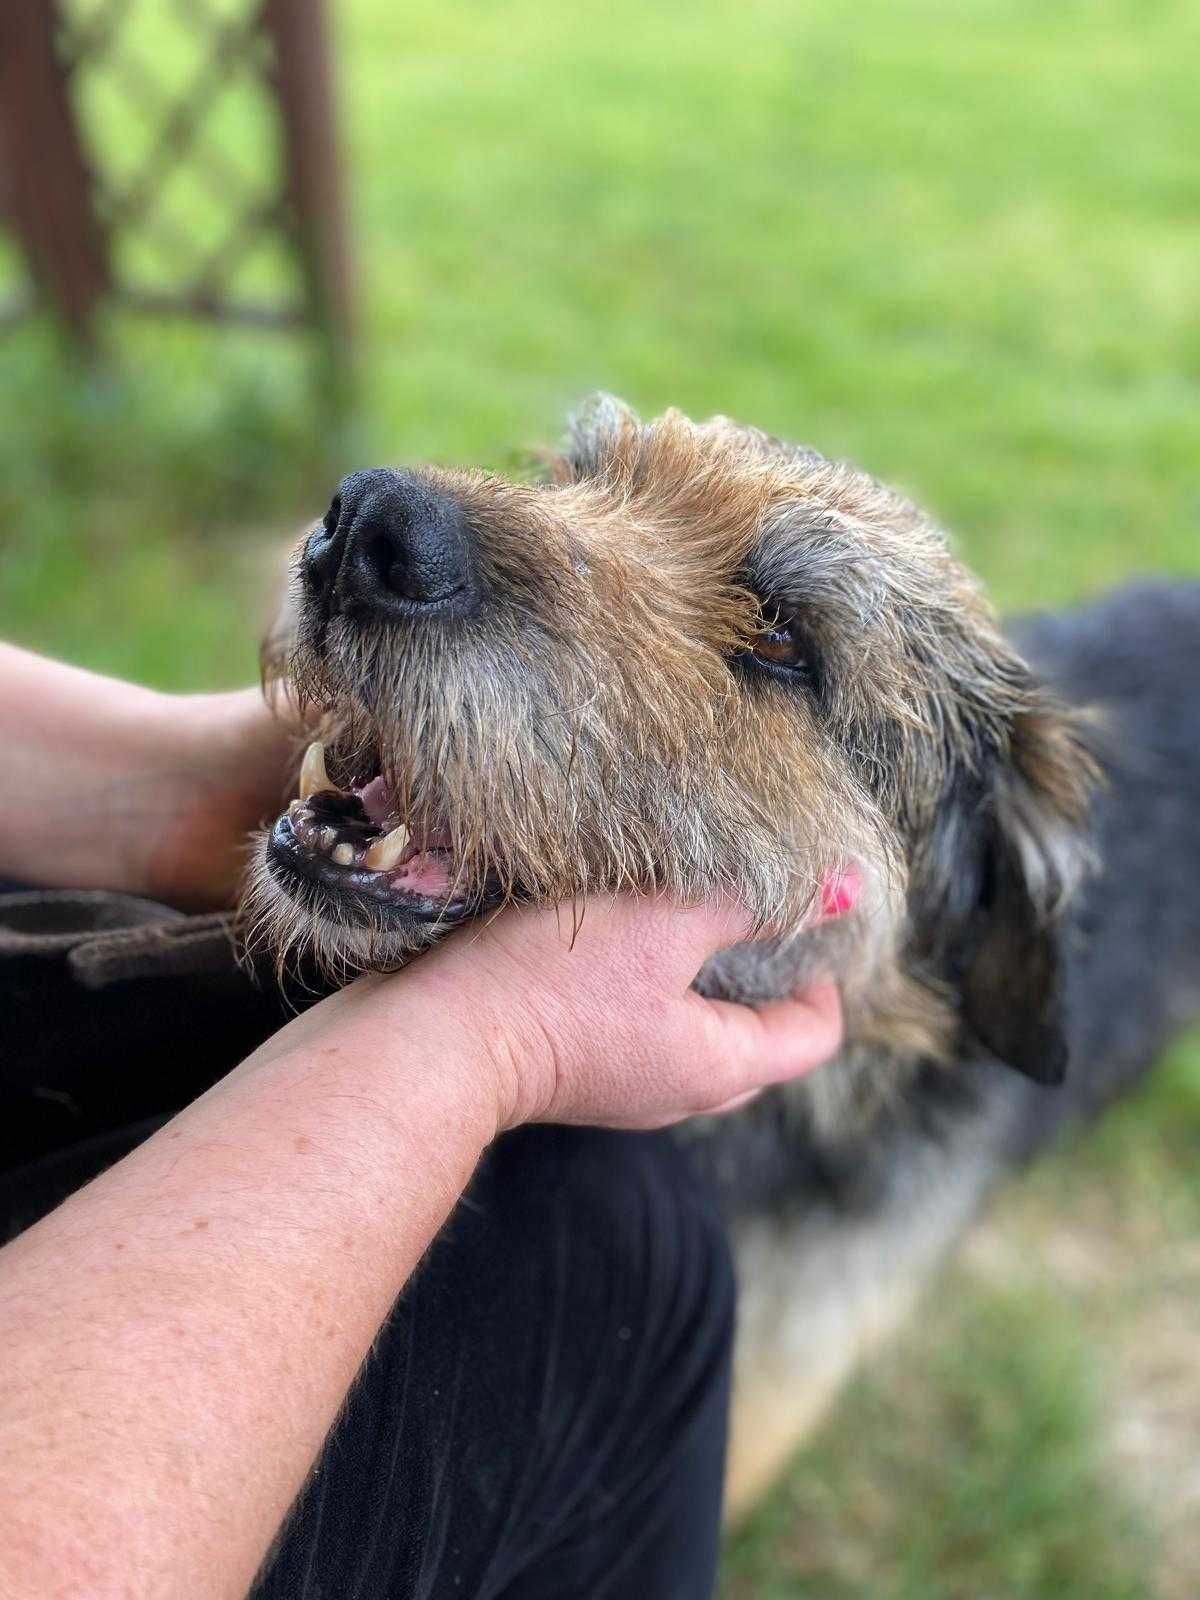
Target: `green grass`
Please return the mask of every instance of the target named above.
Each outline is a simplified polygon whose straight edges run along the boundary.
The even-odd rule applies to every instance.
[[[1200,14],[1189,0],[1084,0],[1052,6],[1006,0],[866,0],[862,2],[621,0],[576,16],[534,0],[399,8],[378,0],[337,7],[346,132],[363,282],[363,426],[352,440],[322,438],[296,352],[270,340],[117,324],[121,379],[71,398],[40,332],[10,335],[0,350],[0,513],[5,541],[0,622],[23,637],[171,682],[226,678],[251,660],[252,618],[239,639],[209,620],[195,643],[193,574],[162,548],[182,536],[284,521],[317,506],[339,467],[367,459],[434,458],[503,464],[513,447],[554,436],[566,406],[594,386],[615,389],[646,409],[724,410],[861,461],[903,484],[940,512],[1006,604],[1069,598],[1137,568],[1195,569],[1200,502],[1196,463],[1200,322],[1195,316],[1194,264],[1200,251],[1200,104],[1192,83]],[[86,102],[111,165],[132,172],[145,132],[113,95],[91,90]],[[237,81],[222,102],[219,143],[253,179],[262,119]],[[154,647],[134,645],[119,599],[156,589],[178,628]],[[75,624],[60,575],[70,563],[106,597],[86,626]],[[132,14],[159,20],[132,46],[171,62],[170,8],[143,0]],[[171,219],[212,236],[202,197],[176,185],[167,197]],[[121,259],[151,281],[157,264],[132,247]]]
[[[913,1336],[872,1376],[855,1382],[830,1425],[748,1529],[734,1538],[727,1553],[723,1600],[862,1600],[951,1600],[986,1595],[1084,1600],[1143,1600],[1149,1538],[1146,1526],[1106,1479],[1092,1447],[1097,1407],[1086,1332],[1046,1293],[973,1295],[960,1292],[950,1313],[939,1318],[936,1341]]]
[[[619,0],[586,9],[515,0],[398,7],[387,0],[350,0],[334,9],[362,286],[361,416],[352,430],[329,432],[304,350],[280,340],[111,319],[108,375],[70,373],[44,327],[4,335],[0,354],[0,631],[48,650],[169,686],[233,683],[249,676],[268,598],[267,555],[296,520],[318,509],[340,470],[370,460],[435,458],[504,466],[516,448],[554,437],[567,406],[595,386],[617,390],[645,410],[725,411],[862,462],[935,508],[1006,606],[1068,601],[1138,570],[1200,571],[1200,342],[1195,265],[1200,256],[1200,101],[1195,89],[1200,11],[1190,0],[813,0]],[[1168,1595],[1171,1580],[1137,1576],[1154,1514],[1112,1468],[1103,1418],[1128,1359],[1106,1336],[1164,1301],[1144,1267],[1196,1233],[1200,1063],[1194,1045],[1094,1140],[1036,1174],[998,1226],[1024,1241],[1046,1237],[1027,1205],[1098,1221],[1087,1238],[1126,1250],[1110,1297],[1049,1300],[1036,1280],[1019,1293],[959,1274],[917,1342],[855,1393],[729,1563],[731,1596]],[[255,183],[270,139],[252,95],[235,80],[224,95],[217,143]],[[139,118],[97,82],[84,105],[107,163],[131,173],[148,138]],[[140,0],[131,45],[183,77],[188,53],[165,0]],[[167,197],[174,225],[210,241],[220,218],[196,185],[180,179]],[[163,265],[145,244],[122,242],[122,268],[152,282]],[[260,291],[287,277],[269,254],[248,264],[241,288]],[[1200,1394],[1196,1371],[1176,1375],[1181,1406]],[[13,254],[0,246],[0,279],[14,275]]]
[[[1200,1297],[1200,1188],[1194,1171],[1200,1142],[1200,1082],[1194,1041],[1176,1047],[1153,1079],[1102,1124],[1015,1184],[926,1302],[898,1346],[855,1382],[787,1479],[727,1547],[721,1600],[1189,1600],[1200,1568],[1194,1450],[1200,1411],[1200,1347],[1195,1336],[1195,1307]]]

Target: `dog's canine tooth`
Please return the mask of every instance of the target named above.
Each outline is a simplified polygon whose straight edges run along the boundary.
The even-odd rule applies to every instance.
[[[319,847],[326,852],[331,852],[337,841],[337,830],[332,827],[325,827],[317,831],[316,840]]]
[[[350,866],[354,863],[355,854],[353,846],[347,842],[341,842],[335,846],[331,853],[332,859],[335,863],[341,866]]]
[[[306,801],[313,793],[331,790],[333,786],[330,781],[326,769],[323,744],[319,741],[314,741],[307,747],[300,771],[298,796],[301,802]]]
[[[364,854],[362,864],[370,870],[385,871],[395,866],[408,845],[410,837],[409,829],[403,823],[384,836],[373,842]]]

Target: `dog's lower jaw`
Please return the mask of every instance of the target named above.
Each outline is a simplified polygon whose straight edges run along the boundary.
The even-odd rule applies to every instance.
[[[391,926],[332,913],[330,906],[319,902],[318,890],[292,878],[285,888],[278,866],[271,863],[271,836],[265,833],[256,844],[246,880],[238,921],[238,938],[252,964],[269,964],[280,979],[289,974],[305,982],[313,974],[326,984],[341,985],[365,971],[395,971],[435,944],[457,922],[451,919],[393,921]]]
[[[705,995],[755,1006],[802,993],[815,983],[835,977],[841,990],[850,1043],[835,1061],[786,1089],[790,1110],[820,1133],[862,1126],[883,1101],[896,1093],[915,1060],[946,1055],[950,1039],[944,1002],[904,972],[896,949],[902,896],[895,872],[856,866],[853,875],[862,890],[860,902],[848,913],[822,906],[818,894],[801,926],[784,937],[752,939],[718,952],[703,966],[695,985]],[[244,898],[240,933],[251,959],[273,965],[277,973],[337,986],[364,972],[398,971],[463,923],[477,922],[496,906],[463,900],[439,915],[431,902],[408,915],[403,901],[376,904],[302,876],[278,836],[288,832],[287,812],[259,842]],[[352,871],[331,874],[352,886]]]

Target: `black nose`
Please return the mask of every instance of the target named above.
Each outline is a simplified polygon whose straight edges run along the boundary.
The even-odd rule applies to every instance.
[[[467,615],[478,606],[479,592],[467,516],[459,501],[415,475],[381,468],[356,472],[342,481],[321,527],[309,538],[302,564],[307,588],[329,611],[387,619]]]

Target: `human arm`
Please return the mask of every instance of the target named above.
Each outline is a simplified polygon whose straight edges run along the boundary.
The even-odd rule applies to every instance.
[[[0,832],[0,877],[50,886],[119,889],[199,910],[229,902],[242,866],[241,850],[246,834],[281,803],[292,739],[272,716],[258,688],[203,695],[168,695],[79,669],[0,643],[0,747],[4,760],[4,822]]]
[[[397,977],[363,979],[297,1019],[132,1155],[0,1253],[0,1346],[7,1352],[0,1408],[0,1593],[15,1600],[241,1596],[307,1471],[384,1316],[496,1131],[535,1119],[653,1126],[730,1101],[814,1065],[836,1046],[840,1023],[833,989],[757,1013],[703,999],[687,987],[706,955],[739,935],[738,913],[622,900],[590,904],[574,942],[551,910],[509,912],[485,929],[466,929]]]

